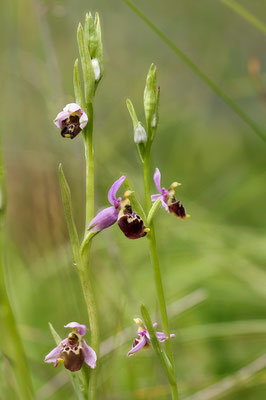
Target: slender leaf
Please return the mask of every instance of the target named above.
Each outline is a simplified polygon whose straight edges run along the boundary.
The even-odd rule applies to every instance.
[[[28,364],[23,345],[9,298],[8,291],[6,285],[4,262],[5,236],[4,231],[4,224],[6,208],[6,191],[5,184],[1,142],[0,143],[0,326],[4,328],[1,331],[0,349],[4,356],[10,360],[16,380],[19,398],[23,400],[32,400],[34,397],[34,393]]]
[[[81,261],[79,250],[80,245],[79,244],[79,240],[77,231],[74,220],[72,208],[71,195],[70,189],[64,174],[61,163],[59,166],[59,176],[62,199],[65,217],[67,223],[73,254],[74,259],[77,265],[78,269],[82,270],[84,269],[83,265]]]
[[[91,103],[94,95],[95,85],[95,77],[93,68],[91,63],[91,59],[88,47],[88,44],[86,43],[85,36],[83,28],[81,24],[79,24],[77,32],[77,39],[78,43],[81,62],[83,74],[83,79],[85,91],[85,100],[87,107],[89,103]]]
[[[74,92],[77,105],[78,103],[83,109],[85,108],[84,105],[83,96],[81,86],[79,70],[78,65],[78,59],[76,59],[74,64],[73,73],[73,80]]]
[[[154,217],[159,208],[160,208],[161,204],[161,198],[158,198],[154,203],[149,212],[147,219],[148,227],[151,224],[152,220]]]
[[[238,14],[251,24],[261,31],[262,33],[266,34],[266,26],[257,18],[242,6],[235,1],[233,0],[220,0]]]
[[[138,200],[136,196],[128,179],[126,178],[124,182],[124,185],[127,191],[131,191],[132,193],[130,196],[130,200],[132,204],[133,208],[143,219],[146,224],[147,218],[145,212],[141,204]]]
[[[153,327],[150,316],[148,312],[148,311],[144,305],[141,305],[141,311],[144,322],[147,328],[150,335],[151,341],[152,346],[160,361],[165,372],[169,382],[171,385],[175,385],[176,381],[175,376],[173,372],[173,368],[167,356],[159,342],[157,338],[156,333]]]

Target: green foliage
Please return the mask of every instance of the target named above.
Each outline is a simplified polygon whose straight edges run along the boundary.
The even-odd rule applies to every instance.
[[[178,376],[181,381],[180,396],[185,398],[235,373],[265,353],[266,286],[265,177],[265,147],[233,113],[161,42],[121,3],[92,0],[89,9],[100,11],[104,21],[103,39],[106,50],[106,75],[96,100],[95,150],[97,171],[95,211],[108,204],[106,193],[112,182],[125,171],[137,198],[143,203],[141,164],[137,165],[138,155],[133,142],[131,121],[125,106],[125,97],[130,95],[140,120],[144,121],[142,95],[145,82],[144,76],[152,61],[156,62],[161,88],[160,123],[154,144],[153,168],[160,167],[163,187],[176,180],[182,183],[177,195],[192,216],[188,221],[179,221],[160,208],[156,215],[157,243],[161,258],[168,307],[172,310],[169,330],[177,335],[172,341]],[[5,242],[6,266],[9,295],[17,318],[38,399],[77,399],[60,364],[56,369],[43,363],[44,356],[55,346],[46,322],[50,321],[62,333],[63,325],[74,320],[88,325],[86,310],[69,243],[58,182],[57,165],[61,159],[71,189],[77,232],[82,238],[84,229],[84,165],[81,147],[81,136],[73,141],[64,141],[51,121],[66,102],[72,101],[71,66],[77,52],[74,32],[76,24],[88,9],[88,3],[82,0],[79,4],[50,1],[40,14],[25,0],[25,6],[19,8],[19,13],[7,2],[3,3],[1,76],[12,76],[2,82],[2,129],[8,193],[7,238]],[[101,346],[102,355],[99,375],[99,396],[104,399],[112,396],[119,400],[152,399],[169,400],[168,384],[152,348],[127,359],[126,355],[131,346],[135,331],[131,317],[138,316],[141,303],[148,304],[153,320],[157,320],[162,329],[154,299],[154,288],[145,238],[130,243],[115,225],[96,237],[92,251],[93,265],[92,274],[100,318]],[[146,14],[185,50],[202,70],[210,77],[261,126],[265,126],[265,73],[266,57],[264,36],[221,3],[207,0],[203,2],[185,1],[166,3],[158,1],[141,5]],[[264,371],[256,373],[222,396],[227,400],[264,400],[266,387]],[[6,371],[9,380],[0,383],[9,388],[10,399],[14,393],[15,385],[7,359],[0,357],[1,371]],[[250,3],[241,1],[257,18],[266,14],[265,3],[257,1]],[[256,56],[261,66],[259,80],[249,75],[247,65],[250,56]],[[206,300],[190,304],[187,296],[199,288],[204,289],[208,296]]]

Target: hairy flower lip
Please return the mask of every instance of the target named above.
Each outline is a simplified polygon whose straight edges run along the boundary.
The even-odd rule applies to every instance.
[[[142,219],[137,213],[133,211],[131,206],[127,205],[120,211],[117,222],[119,227],[126,237],[130,239],[137,239],[146,236],[147,232],[147,230]]]
[[[96,364],[97,358],[95,351],[89,346],[83,338],[87,330],[86,326],[80,324],[76,322],[72,322],[64,326],[67,328],[71,328],[72,332],[64,339],[51,351],[46,356],[44,360],[47,363],[53,363],[56,368],[59,362],[63,362],[66,369],[67,369],[73,372],[79,370],[82,366],[84,362],[92,368],[95,368]]]

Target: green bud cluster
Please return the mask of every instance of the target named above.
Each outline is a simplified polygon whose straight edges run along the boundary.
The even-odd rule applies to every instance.
[[[134,107],[132,103],[128,98],[126,102],[128,110],[130,114],[132,120],[134,132],[134,141],[137,145],[139,153],[142,163],[146,152],[147,145],[149,148],[154,139],[158,125],[159,116],[158,113],[159,104],[160,90],[157,86],[157,70],[156,65],[152,64],[149,70],[146,81],[146,85],[144,91],[144,107],[146,122],[146,131],[141,122],[138,118],[135,111]]]
[[[83,99],[83,95],[81,87],[81,83],[78,65],[78,59],[75,61],[73,75],[74,87],[76,102],[81,105],[82,108],[88,108],[92,102],[98,85],[103,75],[103,47],[102,43],[100,22],[98,13],[96,13],[94,19],[91,14],[92,13],[86,14],[84,28],[80,23],[77,32],[77,38],[82,69],[83,74],[84,92],[84,101]]]

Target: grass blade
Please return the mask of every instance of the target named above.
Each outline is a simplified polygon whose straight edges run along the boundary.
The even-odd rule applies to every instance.
[[[6,285],[4,263],[4,257],[3,255],[5,246],[4,239],[5,239],[4,228],[6,205],[6,192],[1,143],[0,144],[0,315],[1,337],[0,348],[3,355],[9,359],[13,369],[17,385],[19,396],[22,400],[32,400],[34,397],[31,378],[22,340],[20,336],[13,311],[10,302]]]
[[[79,70],[78,65],[78,59],[75,60],[73,71],[73,80],[74,92],[77,105],[78,103],[84,110],[85,106],[84,105],[82,92],[80,78]]]
[[[175,54],[181,58],[193,72],[223,100],[238,115],[262,140],[266,142],[266,132],[240,107],[225,93],[203,72],[193,62],[188,56],[184,53],[146,16],[129,0],[121,0],[126,4],[146,23],[167,46],[173,50]]]
[[[168,379],[170,385],[174,385],[176,384],[172,366],[167,356],[163,350],[158,340],[154,329],[148,312],[145,306],[141,304],[141,311],[144,322],[147,328],[150,335],[152,345],[155,352],[160,360],[160,361]]]
[[[259,20],[242,6],[238,4],[233,0],[221,0],[222,2],[238,14],[251,24],[261,31],[262,33],[266,34],[266,26]]]
[[[67,223],[73,254],[74,259],[77,265],[78,269],[83,269],[82,263],[80,258],[79,247],[79,240],[77,231],[76,226],[74,220],[72,208],[71,195],[70,189],[64,174],[61,163],[59,166],[59,178],[62,198],[65,217]]]

